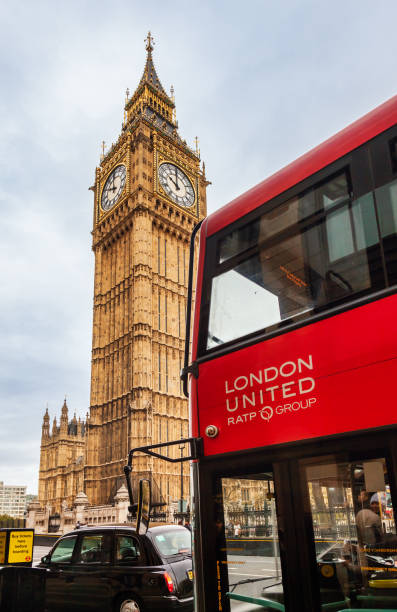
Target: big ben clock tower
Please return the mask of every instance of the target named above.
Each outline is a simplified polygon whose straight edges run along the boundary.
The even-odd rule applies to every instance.
[[[191,150],[179,135],[174,102],[161,85],[153,63],[153,40],[149,32],[146,42],[147,58],[142,78],[132,98],[127,94],[122,131],[116,143],[103,155],[95,176],[94,194],[93,243],[95,265],[91,395],[86,447],[85,490],[91,504],[109,504],[120,485],[129,449],[137,446],[177,439],[188,434],[188,408],[182,392],[179,376],[183,356],[189,239],[194,226],[206,213],[206,179],[197,150]],[[167,504],[180,499],[181,479],[179,466],[143,456],[135,459],[135,479],[150,474],[161,499]],[[188,491],[188,467],[183,476],[183,491]]]

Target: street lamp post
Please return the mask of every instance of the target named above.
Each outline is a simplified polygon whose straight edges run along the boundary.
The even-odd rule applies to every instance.
[[[182,514],[183,510],[183,462],[181,459],[181,475],[180,492],[180,511]],[[182,459],[185,446],[183,443],[180,443],[178,447],[180,449],[181,457],[181,458]]]

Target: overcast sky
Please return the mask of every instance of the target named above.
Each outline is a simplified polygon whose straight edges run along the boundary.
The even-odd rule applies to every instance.
[[[37,492],[39,453],[42,419],[47,403],[51,419],[59,416],[65,393],[71,414],[83,417],[89,408],[90,362],[93,284],[93,255],[91,249],[93,195],[91,190],[103,140],[110,145],[120,134],[126,87],[134,91],[142,74],[146,56],[144,40],[150,28],[155,39],[154,60],[159,78],[167,92],[174,85],[180,134],[193,148],[195,135],[199,137],[202,158],[212,184],[208,189],[208,209],[213,211],[396,93],[397,0],[335,0],[326,3],[317,0],[177,1],[94,0],[36,1],[3,0],[0,6],[0,205],[1,209],[0,362],[0,479],[7,484],[27,485],[29,493]]]

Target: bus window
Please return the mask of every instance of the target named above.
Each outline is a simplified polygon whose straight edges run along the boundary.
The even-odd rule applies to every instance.
[[[379,219],[385,257],[389,284],[393,284],[397,283],[397,196],[397,180],[390,183],[379,188],[375,192],[378,208]]]
[[[328,604],[334,604],[332,610],[343,610],[351,607],[367,608],[380,607],[394,610],[397,606],[397,585],[396,576],[397,554],[397,538],[385,458],[349,462],[331,460],[304,465],[304,479],[308,492],[313,528],[321,601],[324,610]]]
[[[354,200],[351,195],[348,173],[344,171],[264,213],[250,223],[222,238],[218,246],[216,272],[212,280],[208,327],[207,350],[260,330],[270,331],[282,323],[309,317],[314,311],[349,300],[353,297],[384,288],[388,285],[383,264],[374,196],[372,192]],[[394,253],[397,222],[397,182],[379,190],[378,198],[387,202],[379,212],[384,248]],[[390,267],[397,258],[386,254],[386,266]],[[397,263],[394,276],[391,282],[397,282]]]
[[[228,597],[230,601],[231,610],[237,612],[245,601],[244,610],[251,611],[262,609],[267,601],[284,603],[283,588],[280,559],[274,489],[273,476],[271,472],[260,474],[221,479],[222,501],[221,507],[223,511],[217,517],[217,530],[222,531],[222,536],[218,541],[218,558],[225,569],[228,586]]]

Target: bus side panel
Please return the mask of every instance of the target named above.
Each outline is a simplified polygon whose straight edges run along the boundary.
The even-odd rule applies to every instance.
[[[268,340],[208,361],[200,364],[199,377],[196,382],[198,395],[199,433],[204,439],[204,454],[209,455],[330,435],[339,433],[395,424],[397,420],[396,400],[397,374],[397,295],[393,295]],[[204,435],[207,425],[215,425],[219,431],[217,437],[209,438]]]

